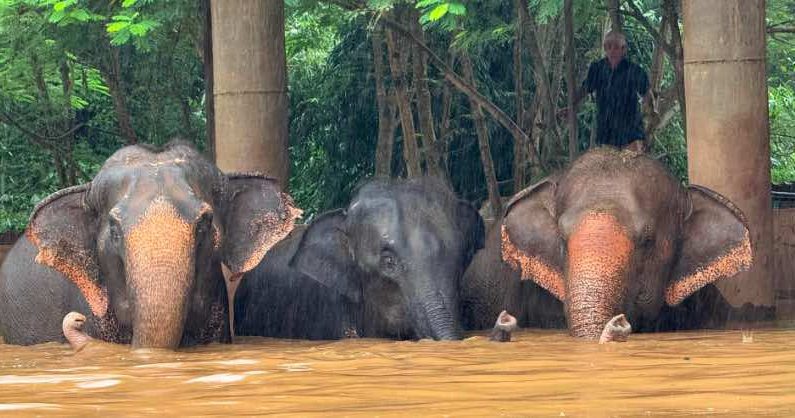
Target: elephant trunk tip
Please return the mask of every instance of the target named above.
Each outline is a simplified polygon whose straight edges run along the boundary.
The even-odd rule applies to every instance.
[[[624,314],[619,314],[611,319],[606,323],[599,339],[599,343],[602,344],[609,342],[625,342],[632,330],[631,325]]]
[[[512,332],[518,329],[516,318],[510,314],[504,309],[499,315],[490,336],[490,341],[506,342],[510,342]]]
[[[69,312],[64,318],[62,322],[62,332],[73,350],[77,352],[84,348],[84,347],[93,339],[82,330],[87,318],[82,314],[77,312]]]

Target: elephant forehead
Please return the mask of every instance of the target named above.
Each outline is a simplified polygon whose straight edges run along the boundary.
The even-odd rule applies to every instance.
[[[576,226],[568,241],[569,268],[572,275],[581,274],[591,276],[612,277],[627,267],[634,246],[625,229],[612,214],[601,212],[593,212],[584,216]]]
[[[127,235],[125,248],[130,269],[134,271],[145,270],[146,264],[171,263],[177,263],[184,262],[192,249],[194,242],[193,226],[179,216],[175,207],[164,199],[157,199],[147,209],[135,225],[131,226]],[[149,267],[158,268],[157,264]]]
[[[202,169],[194,169],[186,165],[172,163],[144,164],[133,166],[121,166],[104,169],[93,179],[89,199],[99,207],[102,207],[102,202],[111,202],[138,197],[150,199],[157,194],[167,194],[175,199],[198,198],[204,200],[213,200],[213,193],[219,186],[217,177],[213,176],[210,171]]]

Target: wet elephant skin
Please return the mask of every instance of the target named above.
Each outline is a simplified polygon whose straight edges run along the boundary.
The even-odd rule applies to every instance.
[[[161,149],[139,146],[128,146],[113,154],[90,183],[59,191],[42,201],[34,210],[24,237],[19,240],[0,269],[0,332],[9,344],[30,344],[64,340],[59,325],[66,312],[75,311],[87,315],[85,330],[91,337],[111,342],[130,343],[136,347],[159,347],[168,348],[230,339],[227,290],[221,265],[234,274],[240,275],[254,267],[269,248],[291,230],[294,218],[300,214],[275,180],[257,173],[223,174],[188,144],[175,141]]]
[[[353,336],[404,339],[426,338],[457,339],[461,337],[459,309],[459,281],[474,252],[483,245],[483,221],[468,203],[458,200],[446,186],[433,179],[410,180],[373,180],[360,187],[347,208],[322,214],[305,229],[297,229],[266,255],[261,264],[243,279],[235,302],[236,332],[241,335],[259,335],[288,338],[333,339]]]

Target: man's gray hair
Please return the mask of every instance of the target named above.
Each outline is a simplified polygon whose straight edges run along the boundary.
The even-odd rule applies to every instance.
[[[626,47],[627,43],[626,38],[624,34],[618,31],[610,31],[606,33],[603,39],[603,45],[604,45],[610,42],[616,42],[622,47]]]

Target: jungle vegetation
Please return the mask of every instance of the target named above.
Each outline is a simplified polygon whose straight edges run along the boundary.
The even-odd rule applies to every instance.
[[[575,148],[569,141],[567,123],[557,112],[567,104],[564,0],[447,1],[443,0],[285,0],[285,40],[289,76],[291,177],[288,188],[308,215],[344,204],[359,181],[372,175],[413,176],[425,173],[444,177],[462,198],[479,204],[488,200],[499,207],[497,196],[509,196],[568,162],[573,151],[580,152],[593,143],[594,102],[586,100],[578,112]],[[206,66],[208,59],[208,0],[0,0],[0,231],[23,229],[33,205],[54,190],[90,180],[107,156],[128,143],[163,143],[178,136],[209,150]],[[623,29],[629,39],[629,58],[648,70],[658,101],[643,104],[652,155],[662,160],[685,182],[687,170],[682,70],[682,24],[677,0],[607,0],[603,2],[573,1],[574,79],[583,80],[589,62],[602,56],[600,35],[610,27]],[[774,183],[795,182],[795,0],[767,0],[768,78],[772,178]]]

